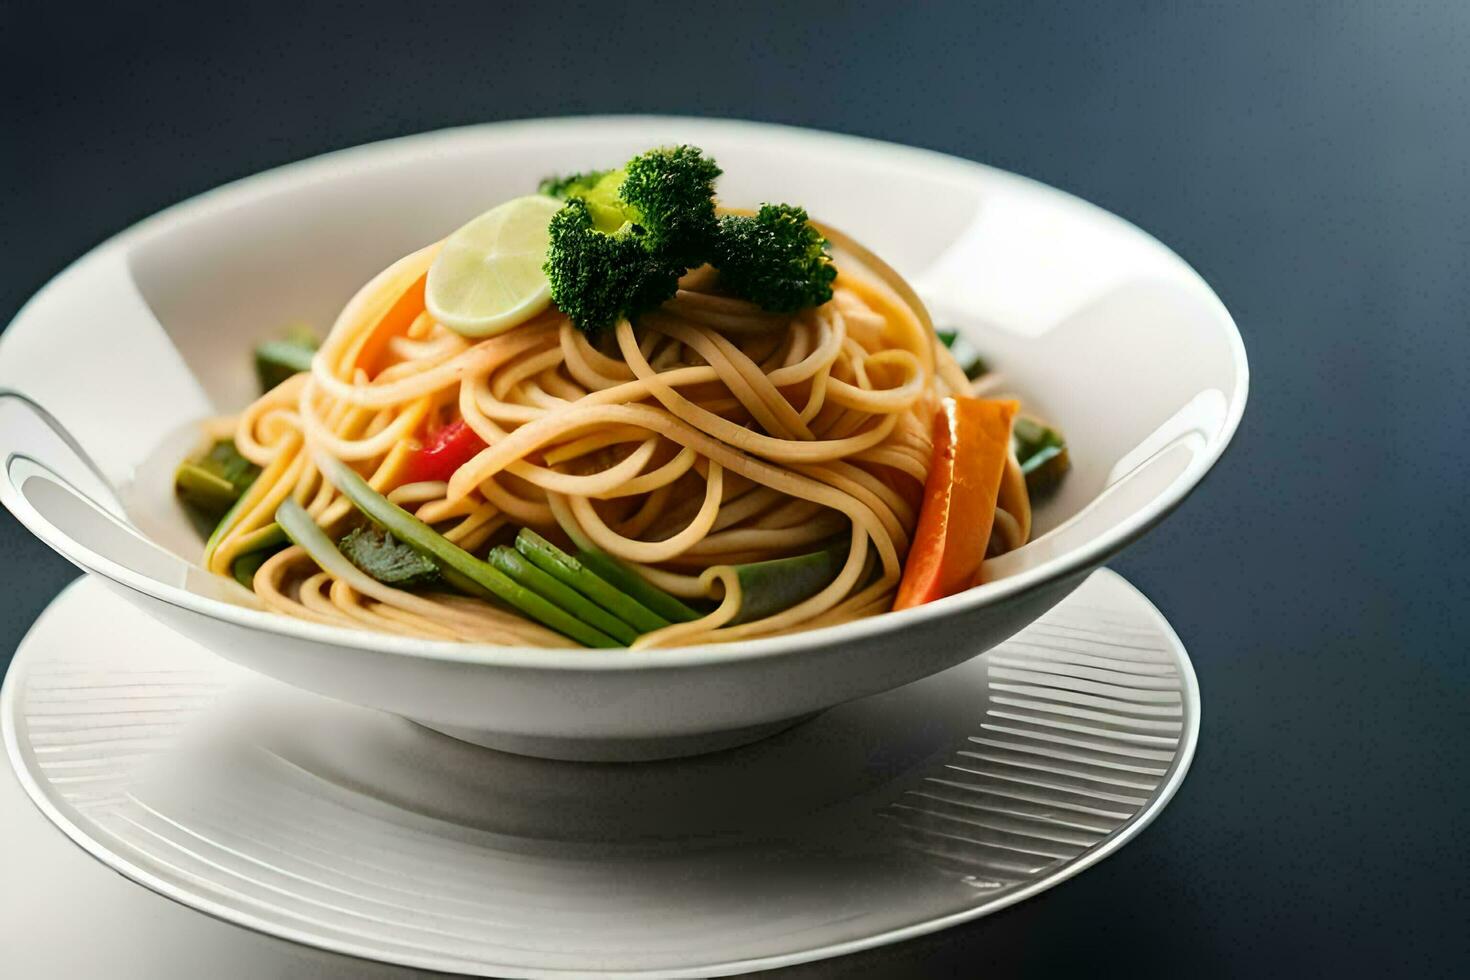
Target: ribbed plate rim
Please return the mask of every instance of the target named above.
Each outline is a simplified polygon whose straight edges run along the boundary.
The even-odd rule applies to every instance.
[[[1197,677],[1185,647],[1168,620],[1138,588],[1112,569],[1100,568],[1092,574],[1116,580],[1154,623],[1174,656],[1180,684],[1182,723],[1176,753],[1165,775],[1147,803],[1102,842],[1039,877],[957,911],[860,938],[761,957],[675,967],[595,973],[610,980],[675,980],[679,978],[727,976],[786,967],[842,956],[923,936],[994,913],[1053,887],[1102,861],[1141,833],[1173,798],[1188,772],[1196,750],[1200,728],[1201,702]],[[547,969],[484,962],[466,963],[447,956],[406,955],[387,957],[367,944],[321,937],[300,929],[281,926],[240,907],[231,906],[172,883],[113,850],[78,823],[53,800],[24,757],[15,722],[20,672],[13,661],[0,689],[0,732],[12,770],[33,804],[74,843],[107,868],[180,905],[260,934],[352,957],[420,969],[463,974],[468,967],[484,975],[543,980],[556,980],[589,975],[589,970]],[[86,575],[62,589],[34,622],[16,649],[17,658],[63,597],[88,581]]]

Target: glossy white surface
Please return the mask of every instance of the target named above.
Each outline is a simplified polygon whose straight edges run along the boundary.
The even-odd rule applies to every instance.
[[[5,976],[33,980],[306,980],[426,980],[446,975],[350,958],[234,926],[148,891],[101,863],[64,835],[27,797],[12,769],[0,766],[0,867],[0,946],[4,952]]]
[[[68,589],[39,620],[17,654],[0,697],[0,721],[8,757],[35,803],[83,849],[143,885],[215,917],[300,943],[388,962],[477,975],[675,977],[722,975],[824,958],[928,932],[1002,908],[1085,869],[1135,836],[1171,798],[1188,768],[1198,734],[1199,700],[1188,657],[1162,617],[1120,577],[1103,570],[1024,633],[984,656],[924,681],[844,707],[754,746],[682,761],[633,766],[548,762],[476,749],[387,715],[316,697],[225,664],[164,630],[87,578]]]
[[[536,754],[589,758],[643,757],[696,751],[943,670],[1001,642],[1065,596],[1085,574],[1177,506],[1224,450],[1244,408],[1248,373],[1239,334],[1215,295],[1180,259],[1136,228],[1061,192],[971,162],[869,141],[757,124],[627,117],[504,124],[431,134],[347,151],[250,178],[164,212],[93,251],[40,292],[0,339],[0,382],[48,409],[96,464],[96,473],[24,401],[0,398],[0,498],[36,535],[165,622],[225,657],[310,690],[413,717],[433,726]],[[248,348],[292,318],[326,323],[356,287],[393,258],[443,234],[498,200],[521,194],[545,173],[592,166],[671,140],[700,143],[723,164],[722,198],[736,204],[788,198],[870,246],[912,280],[939,322],[964,328],[1032,408],[1067,432],[1075,467],[1058,495],[1038,512],[1039,539],[987,567],[987,585],[915,610],[793,637],[651,653],[553,652],[462,646],[345,631],[263,614],[247,593],[192,566],[199,547],[169,495],[167,474],[191,440],[190,420],[241,406],[252,395]]]

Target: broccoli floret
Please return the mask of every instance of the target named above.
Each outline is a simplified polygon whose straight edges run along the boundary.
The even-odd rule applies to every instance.
[[[583,196],[600,180],[611,171],[602,170],[558,177],[554,176],[545,178],[539,184],[538,193],[564,200],[579,196]]]
[[[709,261],[716,229],[714,185],[722,170],[697,147],[682,145],[651,150],[630,160],[624,169],[625,176],[618,190],[619,197],[626,204],[630,219],[643,228],[651,249],[675,264],[692,267]]]
[[[621,169],[547,178],[540,183],[540,193],[566,200],[580,197],[588,202],[597,229],[611,234],[625,223],[633,224],[644,237],[647,248],[672,262],[689,268],[708,261],[716,228],[714,183],[721,173],[720,168],[697,147],[683,145],[654,149],[633,158]]]
[[[717,228],[712,190],[721,170],[696,147],[681,146],[653,150],[631,159],[623,169],[543,182],[542,187],[559,191],[569,203],[552,218],[546,271],[555,303],[583,332],[594,335],[622,317],[632,317],[661,303],[675,293],[678,279],[690,266],[709,261]]]
[[[611,234],[619,230],[626,224],[634,223],[639,216],[618,194],[625,177],[625,170],[603,170],[561,178],[548,178],[542,182],[540,192],[563,200],[582,199],[588,203],[595,227],[600,231]]]
[[[587,199],[573,198],[550,219],[548,258],[544,267],[554,302],[583,333],[594,336],[623,317],[634,317],[673,296],[685,268],[668,261],[647,248],[646,235],[630,221],[609,232],[598,227]]]
[[[633,317],[667,300],[676,291],[678,278],[689,268],[713,261],[730,290],[772,312],[793,312],[829,301],[836,272],[828,242],[810,222],[804,209],[789,205],[763,205],[757,215],[715,218],[714,183],[722,170],[698,148],[686,145],[652,150],[633,158],[622,169],[543,180],[541,191],[569,202],[552,218],[546,271],[555,303],[583,331],[593,336],[622,317]]]
[[[721,282],[737,295],[773,312],[789,313],[827,302],[832,297],[832,283],[836,275],[828,242],[808,220],[806,210],[797,206],[764,204],[755,216],[729,215],[720,218],[713,261],[720,271]]]

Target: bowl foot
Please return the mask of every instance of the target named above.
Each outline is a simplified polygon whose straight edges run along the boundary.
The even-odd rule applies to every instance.
[[[815,713],[769,723],[713,732],[641,738],[587,738],[523,735],[417,721],[424,727],[461,741],[507,753],[555,760],[593,762],[637,762],[693,756],[743,746],[777,734],[815,717]]]

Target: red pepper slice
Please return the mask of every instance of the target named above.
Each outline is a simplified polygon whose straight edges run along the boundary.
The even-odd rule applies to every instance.
[[[992,528],[1002,478],[1008,456],[1012,423],[1020,405],[1014,401],[956,397],[945,399],[935,421],[933,457],[913,544],[908,554],[894,609],[907,609],[962,591],[976,584]]]
[[[431,433],[428,442],[406,460],[402,480],[404,484],[431,481],[447,481],[458,468],[486,448],[486,444],[462,418]]]

